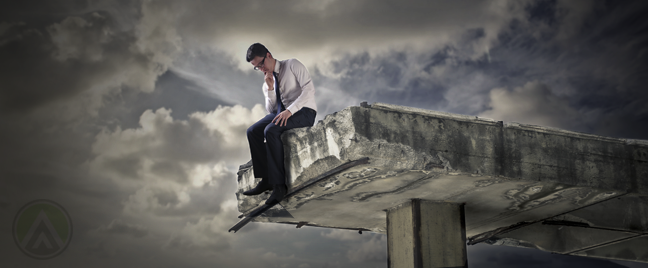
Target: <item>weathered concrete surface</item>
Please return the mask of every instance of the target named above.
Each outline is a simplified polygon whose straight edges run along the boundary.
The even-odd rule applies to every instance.
[[[512,123],[508,124],[487,119],[377,103],[360,107],[353,106],[328,116],[313,127],[288,131],[282,136],[285,146],[288,187],[297,186],[322,173],[348,161],[369,157],[370,163],[349,169],[281,202],[281,207],[256,220],[261,222],[304,223],[314,226],[365,230],[386,233],[385,210],[414,198],[418,199],[465,203],[466,234],[473,242],[485,241],[507,245],[517,243],[556,252],[569,253],[573,249],[608,243],[635,234],[647,234],[648,156],[648,141],[616,139],[549,128]],[[553,240],[566,240],[558,245],[533,239],[523,231],[535,232],[561,227],[541,223],[563,217],[585,222],[599,228],[585,234],[593,237],[574,244],[565,239],[583,234],[579,231],[570,231],[570,236],[551,229]],[[239,189],[237,193],[240,212],[249,211],[266,199],[266,195],[245,198],[241,193],[256,184],[250,164],[239,169]]]
[[[431,201],[414,199],[388,210],[387,215],[387,223],[389,262],[389,267],[393,268],[454,267],[467,267],[464,209],[464,204]]]

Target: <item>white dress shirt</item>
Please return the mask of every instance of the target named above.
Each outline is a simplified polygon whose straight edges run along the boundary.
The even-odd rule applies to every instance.
[[[314,95],[315,91],[309,72],[303,64],[295,58],[281,61],[276,60],[275,67],[275,71],[279,80],[279,86],[282,102],[285,108],[290,111],[293,115],[303,107],[307,107],[317,111]],[[270,113],[275,113],[277,105],[276,100],[276,89],[269,91],[266,83],[264,81],[262,89],[266,99],[266,110]]]

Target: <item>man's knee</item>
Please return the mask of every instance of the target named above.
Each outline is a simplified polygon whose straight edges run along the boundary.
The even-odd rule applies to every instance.
[[[251,137],[254,133],[254,125],[250,126],[247,130],[247,137]]]
[[[269,137],[280,136],[282,132],[280,126],[276,125],[273,123],[269,124],[268,124],[264,130],[264,135],[267,139]]]
[[[259,136],[260,138],[262,128],[257,124],[255,124],[251,126],[247,129],[247,136],[248,138],[255,137]]]

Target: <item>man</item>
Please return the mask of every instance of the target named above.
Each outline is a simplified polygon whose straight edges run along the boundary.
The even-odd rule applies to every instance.
[[[262,71],[265,77],[265,81],[262,86],[262,90],[265,96],[265,106],[269,114],[247,129],[247,135],[250,147],[255,178],[261,178],[261,182],[254,188],[243,193],[245,195],[258,195],[267,190],[274,191],[265,204],[275,204],[282,200],[287,192],[285,177],[283,144],[281,140],[281,135],[284,131],[295,128],[312,126],[315,120],[316,112],[316,105],[314,97],[314,87],[309,72],[303,64],[295,59],[291,59],[280,61],[276,60],[264,45],[256,43],[249,47],[245,59],[252,64],[255,70]]]

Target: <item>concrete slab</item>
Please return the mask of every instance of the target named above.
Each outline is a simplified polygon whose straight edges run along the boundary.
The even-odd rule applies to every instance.
[[[330,115],[313,127],[292,130],[283,134],[288,187],[297,187],[340,164],[365,157],[370,159],[369,163],[354,167],[327,179],[281,202],[281,208],[255,221],[296,224],[304,222],[311,226],[364,230],[386,233],[386,210],[413,198],[428,200],[465,203],[466,234],[472,242],[506,240],[535,245],[533,241],[522,241],[523,231],[536,232],[557,226],[541,226],[543,221],[569,216],[588,220],[591,226],[605,226],[612,235],[603,235],[582,245],[624,238],[628,233],[645,235],[647,226],[648,166],[648,141],[624,140],[537,126],[499,122],[490,119],[378,103],[370,105],[353,106]],[[265,200],[268,196],[245,197],[242,192],[254,186],[258,180],[252,177],[252,165],[242,165],[238,174],[238,203],[241,213],[249,211]],[[581,246],[571,244],[549,247],[547,243],[535,241],[537,248],[564,253]],[[631,208],[620,213],[614,200],[624,200]],[[630,217],[633,221],[619,221],[619,216]],[[553,231],[555,239],[562,237],[561,232]],[[596,218],[592,215],[611,215]],[[504,235],[515,230],[508,238]]]

